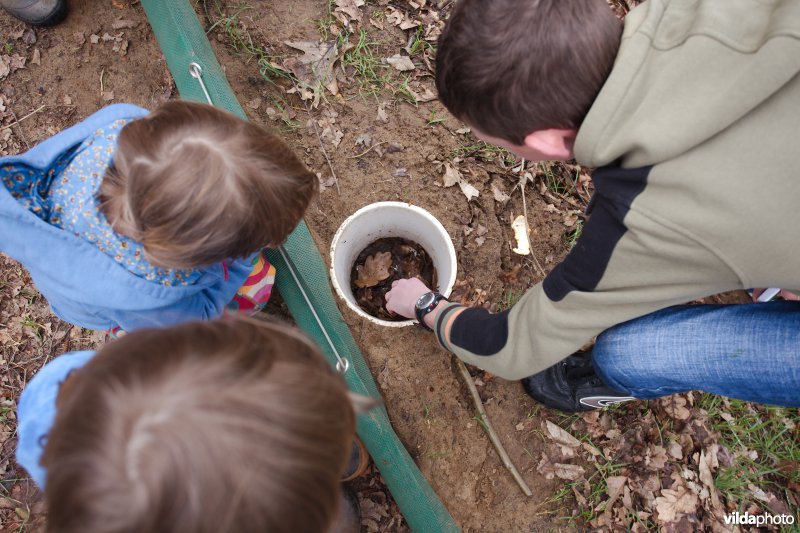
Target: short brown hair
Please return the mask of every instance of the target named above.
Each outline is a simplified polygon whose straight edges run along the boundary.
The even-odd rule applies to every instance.
[[[307,339],[291,327],[245,319],[223,319],[212,322],[191,323],[168,329],[135,331],[109,344],[62,386],[56,419],[46,444],[42,464],[48,469],[45,496],[50,530],[66,533],[136,533],[162,531],[196,533],[233,531],[324,532],[336,518],[340,497],[340,480],[355,434],[355,417],[345,383]]]
[[[100,207],[115,231],[142,243],[147,260],[160,267],[187,268],[205,266],[230,258],[245,257],[264,247],[280,244],[301,219],[317,188],[318,181],[280,138],[255,124],[208,105],[185,101],[170,101],[146,117],[127,124],[121,132],[112,166],[104,177],[99,193]]]
[[[440,99],[453,115],[487,134],[521,145],[528,134],[541,129],[579,127],[611,70],[619,46],[622,26],[604,0],[459,0],[439,39],[436,60],[436,83]]]

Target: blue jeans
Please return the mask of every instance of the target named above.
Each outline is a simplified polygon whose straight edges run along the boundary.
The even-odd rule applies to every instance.
[[[722,305],[689,305],[672,307],[614,326],[600,335],[592,352],[596,371],[607,385],[640,399],[648,399],[693,390],[700,390],[748,401],[794,407],[800,406],[800,301],[778,301],[769,303]]]

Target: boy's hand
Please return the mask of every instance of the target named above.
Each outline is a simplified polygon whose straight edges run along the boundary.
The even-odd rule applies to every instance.
[[[431,290],[418,278],[411,278],[409,279],[397,280],[392,283],[392,289],[385,296],[387,310],[407,318],[415,319],[415,305],[419,297]]]

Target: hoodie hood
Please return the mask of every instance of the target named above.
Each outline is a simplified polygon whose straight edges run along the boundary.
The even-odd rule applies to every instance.
[[[47,300],[54,312],[64,320],[90,329],[109,329],[119,326],[126,330],[175,324],[189,320],[214,318],[219,315],[249,274],[251,267],[249,259],[229,261],[226,274],[221,264],[205,268],[192,285],[166,286],[134,275],[93,244],[73,234],[45,222],[12,196],[4,186],[0,187],[0,250],[22,263],[30,273],[37,288]],[[58,157],[80,143],[96,130],[121,119],[135,119],[147,115],[147,110],[129,104],[115,104],[99,111],[80,123],[44,141],[24,154],[3,158],[2,164],[21,164],[38,169],[49,169]]]
[[[629,13],[626,19],[619,52],[612,71],[580,129],[575,144],[575,155],[580,164],[593,167],[615,164],[628,168],[654,165],[686,153],[726,130],[758,108],[795,77],[800,69],[800,2],[785,0],[760,1],[756,0],[648,0]]]

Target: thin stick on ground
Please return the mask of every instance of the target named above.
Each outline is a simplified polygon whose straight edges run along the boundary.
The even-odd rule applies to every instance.
[[[504,465],[510,472],[526,496],[532,496],[532,492],[511,460],[504,448],[498,436],[490,422],[477,389],[465,364],[459,359],[455,357],[455,360],[461,375],[467,385],[480,417],[481,424],[488,435],[499,455]]]
[[[522,167],[522,176],[519,182],[519,186],[521,191],[523,211],[523,215],[525,219],[526,228],[530,227],[527,211],[527,205],[525,191],[525,185],[529,179],[525,172],[525,160],[523,159],[521,167]],[[530,248],[530,255],[539,272],[542,277],[546,276],[545,272],[534,253],[532,244],[529,240]]]
[[[372,145],[364,151],[359,154],[352,156],[348,156],[348,159],[352,159],[361,157],[365,155],[372,150],[383,144],[386,144],[386,141],[382,141]]]
[[[15,121],[9,124],[0,126],[0,129],[10,128],[14,126],[19,124],[30,117],[43,110],[48,105],[44,104],[38,108],[29,113],[21,118],[17,119],[15,114],[9,109],[13,117]]]

